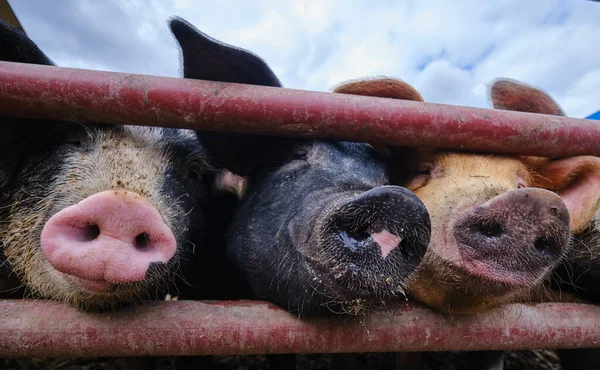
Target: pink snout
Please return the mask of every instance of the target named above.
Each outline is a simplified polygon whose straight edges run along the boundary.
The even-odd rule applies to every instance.
[[[77,204],[64,209],[52,216],[45,225],[41,235],[41,247],[49,263],[58,271],[74,276],[77,282],[85,288],[96,291],[107,291],[112,284],[119,284],[139,281],[144,279],[151,263],[158,262],[166,263],[174,256],[177,247],[174,234],[165,223],[158,211],[147,199],[133,192],[121,191],[104,191],[86,198]]]

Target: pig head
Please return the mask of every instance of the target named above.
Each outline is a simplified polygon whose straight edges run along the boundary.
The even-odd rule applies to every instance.
[[[571,218],[570,229],[574,236],[570,250],[564,263],[555,272],[554,287],[572,293],[581,298],[594,302],[600,302],[600,221],[600,158],[593,156],[573,156],[575,157],[557,159],[533,157],[522,157],[523,161],[539,169],[537,186],[550,190],[558,194],[567,206]],[[496,109],[561,116],[565,116],[564,111],[552,97],[542,90],[518,81],[507,79],[496,79],[490,86],[490,99]]]
[[[227,249],[230,260],[251,288],[256,298],[269,300],[299,314],[312,315],[335,313],[357,314],[390,301],[404,298],[405,284],[420,262],[429,239],[429,216],[421,201],[407,189],[390,185],[392,174],[388,165],[403,155],[384,150],[384,154],[368,144],[207,132],[198,132],[198,136],[218,164],[234,173],[220,177],[219,185],[242,196],[234,212],[227,238]],[[211,38],[181,19],[173,19],[171,28],[182,49],[185,78],[261,85],[276,88],[281,87],[280,81],[261,58],[251,53]]]
[[[160,298],[175,280],[182,261],[190,260],[194,244],[201,251],[204,219],[202,210],[206,201],[205,182],[210,173],[203,151],[194,131],[45,120],[37,120],[0,117],[0,188],[0,233],[4,253],[14,273],[34,296],[64,301],[84,309],[108,309],[145,298]],[[0,21],[0,60],[34,64],[53,65],[32,40],[5,22]]]
[[[431,239],[427,252],[417,272],[409,283],[409,293],[418,300],[436,309],[454,313],[466,313],[483,310],[504,303],[531,299],[543,286],[544,282],[566,253],[570,236],[569,229],[569,212],[559,196],[547,190],[536,188],[536,171],[518,157],[436,150],[431,148],[420,148],[417,173],[404,185],[421,199],[429,211],[432,226]],[[369,79],[341,85],[335,92],[423,101],[421,97],[407,82],[391,79]],[[408,169],[414,165],[407,163]]]

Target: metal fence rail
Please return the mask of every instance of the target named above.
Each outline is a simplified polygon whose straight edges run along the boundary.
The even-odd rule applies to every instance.
[[[600,126],[596,121],[524,113],[336,94],[171,78],[0,62],[0,115],[63,118],[78,121],[173,127],[183,127],[217,131],[231,131],[305,137],[318,137],[391,144],[548,156],[552,157],[585,154],[600,155]]]
[[[542,115],[344,95],[170,78],[0,62],[0,115],[55,118],[91,122],[174,127],[304,137],[315,137],[503,153],[551,156],[590,154],[600,155],[600,125],[595,121]],[[0,356],[116,356],[289,353],[340,353],[345,352],[471,350],[600,347],[600,307],[572,304],[508,305],[487,313],[470,316],[447,317],[413,304],[402,304],[374,314],[355,318],[299,319],[277,307],[263,302],[195,302],[191,301],[151,302],[115,313],[85,313],[58,303],[38,301],[0,300]]]
[[[487,313],[470,316],[448,317],[410,303],[398,305],[376,314],[352,318],[312,319],[300,319],[273,305],[261,302],[175,301],[152,302],[112,314],[95,314],[83,313],[63,304],[39,301],[0,300],[0,356],[116,356],[293,353],[341,353],[346,352],[472,350],[540,348],[569,348],[598,346],[600,342],[600,307],[587,305],[549,303],[533,305],[508,305]]]

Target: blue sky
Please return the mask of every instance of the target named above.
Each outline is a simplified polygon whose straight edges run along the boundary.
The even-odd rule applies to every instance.
[[[294,1],[272,0],[231,0],[215,1],[191,0],[61,0],[8,0],[30,37],[60,66],[171,76],[180,76],[179,52],[166,24],[172,15],[179,15],[216,39],[251,50],[265,59],[286,87],[330,92],[332,87],[346,80],[366,76],[385,75],[400,78],[414,85],[429,102],[488,107],[487,86],[496,77],[513,78],[544,89],[552,95],[571,117],[584,117],[600,109],[600,3],[583,0],[482,0],[357,1],[314,0]]]

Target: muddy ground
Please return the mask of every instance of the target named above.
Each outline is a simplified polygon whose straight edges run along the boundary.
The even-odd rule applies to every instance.
[[[143,369],[174,370],[174,358],[160,358],[155,361],[146,359],[118,359],[6,359],[0,369],[23,370],[107,370],[111,369],[120,370],[139,370]],[[504,370],[561,370],[558,360],[553,351],[514,351],[506,353]],[[215,356],[212,361],[212,365],[203,367],[207,369],[224,370],[247,370],[270,369],[269,363],[264,356]],[[466,369],[466,352],[431,352],[422,354],[421,361],[421,370],[439,370],[446,369],[451,370]],[[395,369],[396,354],[390,353],[378,353],[376,354],[359,354],[356,360],[356,369]],[[317,370],[328,370],[331,363],[331,355],[298,355],[296,369]]]

